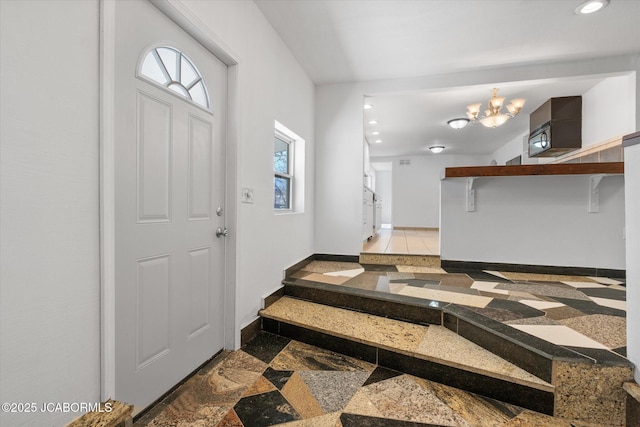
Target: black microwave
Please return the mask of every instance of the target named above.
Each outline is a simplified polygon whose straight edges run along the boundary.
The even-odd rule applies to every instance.
[[[551,124],[547,123],[535,131],[530,134],[529,139],[529,157],[533,157],[539,155],[543,153],[551,148]]]

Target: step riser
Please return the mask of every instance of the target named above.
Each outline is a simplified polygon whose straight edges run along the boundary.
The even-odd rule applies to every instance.
[[[401,297],[397,300],[374,298],[366,294],[375,294],[371,291],[355,290],[347,288],[341,289],[342,293],[338,293],[333,289],[336,285],[315,284],[308,286],[291,283],[285,283],[285,295],[326,305],[368,313],[374,315],[420,324],[442,324],[442,312],[440,308],[432,308],[425,305],[408,305],[405,298]]]
[[[263,327],[265,331],[329,350],[388,368],[488,397],[543,413],[553,415],[554,409],[554,393],[536,389],[438,363],[421,359],[385,349],[353,341],[273,319],[263,318]]]

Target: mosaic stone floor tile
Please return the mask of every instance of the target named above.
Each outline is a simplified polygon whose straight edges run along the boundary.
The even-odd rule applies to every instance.
[[[619,285],[624,283],[624,282],[614,279],[603,277],[588,277],[589,279],[602,284],[607,285]]]
[[[357,269],[362,268],[360,264],[356,263],[346,262],[320,261],[313,261],[307,265],[302,269],[308,272],[315,273],[323,273]]]
[[[521,283],[502,283],[496,286],[497,289],[502,289],[510,291],[517,291],[524,292],[535,295],[542,295],[546,296],[568,298],[578,300],[583,300],[588,301],[589,299],[587,296],[580,292],[567,286],[563,288],[551,285],[536,285]]]
[[[430,392],[446,404],[473,426],[478,427],[486,427],[499,426],[510,420],[518,415],[522,412],[522,408],[512,405],[464,392],[458,389],[441,384],[419,378],[412,378],[422,387]]]
[[[285,427],[344,427],[340,422],[341,412],[337,412],[333,413],[327,414],[324,415],[308,419],[281,424],[281,426]]]
[[[216,427],[244,427],[243,423],[242,422],[238,417],[234,410],[232,409],[230,410],[229,410],[225,416]]]
[[[474,307],[484,307],[492,301],[492,298],[478,295],[470,295],[459,293],[421,288],[409,287],[407,286],[400,290],[397,294],[408,296],[439,301],[459,304]]]
[[[355,268],[357,269],[346,270],[342,270],[334,272],[328,272],[324,273],[325,275],[334,276],[339,276],[348,277],[352,278],[364,272],[365,272],[364,268]]]
[[[571,427],[575,426],[570,421],[559,419],[527,410],[525,410],[515,418],[502,425],[501,427],[531,427],[535,426],[556,427]]]
[[[303,372],[295,372],[282,389],[282,394],[300,415],[304,419],[313,418],[325,414],[325,412],[318,401],[313,395],[311,391],[300,375]]]
[[[245,393],[243,397],[246,397],[271,391],[277,390],[273,383],[272,383],[263,376],[260,376],[256,381]]]
[[[614,300],[621,301],[626,301],[626,292],[621,290],[613,289],[607,287],[605,288],[596,288],[582,289],[582,292],[586,295],[590,297],[595,297]]]
[[[332,276],[321,273],[312,273],[302,278],[305,280],[323,283],[339,285],[344,283],[350,279],[350,277],[342,276]]]
[[[393,378],[397,376],[402,375],[402,373],[397,371],[378,366],[370,375],[367,379],[363,385],[364,386],[388,379]]]
[[[583,316],[586,314],[573,307],[568,306],[564,305],[566,306],[555,308],[545,309],[546,316],[551,319],[556,320],[560,320],[568,318]]]
[[[587,288],[606,288],[606,285],[594,282],[584,282],[566,281],[562,281],[562,283],[573,287],[578,289]]]
[[[354,288],[370,290],[376,290],[382,292],[389,292],[389,279],[384,272],[365,272],[349,279],[341,285]]]
[[[574,330],[598,342],[611,349],[622,347],[626,345],[626,319],[618,316],[596,315],[588,315],[560,320],[559,323],[569,327]]]
[[[399,265],[395,267],[397,268],[398,272],[419,273],[441,273],[443,274],[447,272],[440,268],[433,267],[413,266],[409,266]]]
[[[364,394],[377,410],[382,417],[406,421],[410,421],[448,426],[459,426],[464,427],[469,425],[463,418],[428,390],[422,387],[410,376],[403,375],[394,378],[376,383],[362,388],[360,392]],[[348,409],[344,412],[356,413]],[[364,416],[373,414],[360,414]]]
[[[583,276],[560,275],[546,274],[528,273],[506,272],[500,272],[502,276],[512,281],[529,281],[552,282],[561,282],[566,281],[583,282],[592,281],[598,283],[594,280]]]
[[[483,308],[473,307],[468,307],[473,311],[491,319],[502,322],[519,319],[526,318],[527,316],[520,312],[497,308],[488,306]],[[513,302],[511,301],[505,301],[508,302]]]
[[[339,420],[340,422],[339,427],[441,427],[434,424],[428,423],[422,423],[398,420],[386,418],[346,413],[342,413]]]
[[[562,324],[558,321],[550,318],[546,316],[539,316],[537,317],[525,318],[512,320],[503,322],[510,325],[555,325]]]
[[[626,301],[615,300],[606,298],[590,297],[590,299],[600,306],[611,308],[618,310],[626,311]]]
[[[503,274],[498,271],[484,270],[483,270],[484,272],[501,278],[504,279],[508,280]]]
[[[265,427],[300,419],[301,417],[279,391],[274,391],[266,393],[242,398],[233,408],[238,417],[245,426],[260,427]]]
[[[492,282],[478,281],[474,281],[472,285],[471,286],[472,289],[474,289],[495,293],[508,294],[509,292],[508,290],[498,289],[496,289],[496,286],[501,282]]]
[[[565,305],[563,304],[558,302],[554,302],[534,300],[527,300],[523,299],[519,301],[519,302],[528,306],[535,308],[539,310],[544,310],[554,308],[562,307]]]
[[[394,265],[371,264],[369,264],[363,263],[361,264],[365,271],[371,272],[375,271],[380,272],[396,272],[398,268]]]
[[[321,408],[326,412],[342,411],[349,402],[353,396],[369,377],[370,372],[349,372],[327,371],[299,371],[300,378],[302,379],[318,402]]]
[[[597,303],[591,299],[587,300],[578,300],[567,298],[554,297],[554,299],[578,310],[585,314],[601,314],[626,317],[626,311]],[[604,303],[611,301],[613,305],[620,305],[621,301],[605,300]]]
[[[268,367],[263,374],[263,377],[276,387],[276,388],[281,390],[289,380],[292,375],[294,371],[290,370],[278,370]]]
[[[562,346],[583,347],[601,349],[607,349],[604,345],[568,327],[564,325],[513,325],[511,326],[529,334],[550,342],[554,344]]]
[[[365,371],[370,372],[374,370],[375,366],[369,363],[337,353],[295,341],[293,341],[269,364],[273,369],[280,370],[325,370],[348,371]]]
[[[273,359],[291,340],[287,338],[265,332],[261,332],[246,345],[241,349],[245,352],[268,364],[273,360]]]

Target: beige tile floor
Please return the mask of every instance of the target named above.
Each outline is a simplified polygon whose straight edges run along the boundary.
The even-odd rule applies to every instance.
[[[377,235],[370,240],[363,243],[362,253],[384,254],[433,255],[440,255],[439,230],[435,229],[405,230],[391,229],[382,229]]]

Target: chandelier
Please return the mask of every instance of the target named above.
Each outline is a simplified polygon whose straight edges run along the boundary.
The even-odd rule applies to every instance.
[[[478,117],[480,112],[481,103],[471,104],[467,106],[467,116],[472,123],[480,123],[487,127],[494,128],[503,125],[507,120],[516,116],[521,110],[525,102],[524,98],[513,99],[506,107],[508,111],[507,113],[502,113],[501,109],[504,103],[505,97],[499,97],[498,94],[499,89],[495,87],[492,91],[492,96],[488,103],[488,107],[483,117]]]

